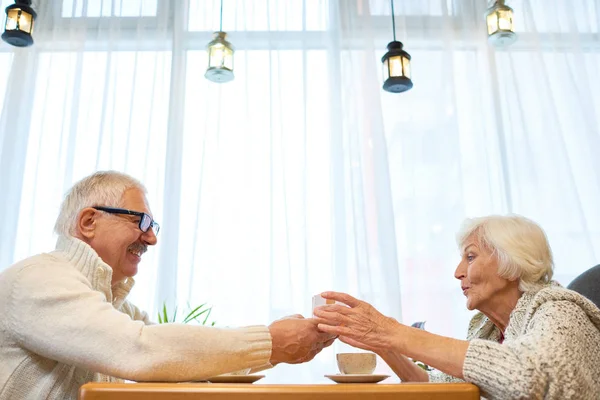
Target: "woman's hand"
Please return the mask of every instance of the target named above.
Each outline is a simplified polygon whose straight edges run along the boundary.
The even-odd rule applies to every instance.
[[[348,307],[338,304],[326,305],[315,308],[314,313],[319,323],[318,328],[324,332],[339,336],[341,341],[355,347],[371,351],[380,354],[390,350],[393,346],[394,339],[402,325],[392,318],[386,317],[369,304],[359,300],[347,294],[336,292],[325,292],[320,295],[326,299],[334,300],[347,305]]]
[[[470,342],[437,335],[401,324],[392,318],[384,316],[368,303],[356,299],[344,293],[332,292],[325,292],[320,295],[326,299],[334,300],[347,305],[348,307],[338,304],[321,306],[314,309],[314,314],[318,323],[318,329],[329,334],[338,335],[341,341],[350,345],[377,353],[387,362],[403,381],[428,381],[428,375],[411,361],[407,357],[421,361],[447,374],[463,379],[463,371],[465,356]]]

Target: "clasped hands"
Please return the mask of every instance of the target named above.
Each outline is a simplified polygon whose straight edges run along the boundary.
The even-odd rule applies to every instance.
[[[379,353],[392,346],[393,334],[394,330],[399,324],[395,319],[384,316],[369,304],[344,293],[334,292],[324,292],[321,296],[326,299],[334,300],[340,304],[332,304],[320,306],[314,309],[314,318],[305,318],[300,315],[293,315],[273,322],[269,327],[272,339],[272,352],[270,362],[273,366],[282,362],[292,364],[310,361],[324,348],[330,346],[338,336],[342,342],[355,347]]]
[[[341,341],[352,346],[380,354],[393,347],[397,336],[395,333],[401,325],[398,321],[382,314],[371,305],[344,293],[334,292],[325,292],[320,295],[326,299],[336,301],[336,304],[323,305],[315,308],[314,313],[320,331],[335,335]]]

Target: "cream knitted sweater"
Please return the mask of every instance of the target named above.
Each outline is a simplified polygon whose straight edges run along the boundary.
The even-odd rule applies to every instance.
[[[117,285],[111,290],[112,269],[102,261],[93,249],[83,242],[74,238],[60,237],[55,252],[35,256],[15,264],[0,274],[0,385],[0,399],[76,399],[79,387],[89,381],[112,381],[122,379],[141,381],[181,381],[198,380],[219,374],[246,368],[262,368],[268,366],[271,352],[271,339],[267,326],[257,326],[238,329],[223,329],[177,324],[154,325],[150,323],[147,315],[125,300],[133,284],[132,280]]]
[[[491,399],[600,399],[600,310],[590,301],[577,293],[555,285],[549,285],[536,292],[527,292],[522,295],[512,313],[504,334],[504,342],[500,344],[500,332],[488,318],[479,313],[471,320],[468,337],[470,342],[466,355],[463,370],[464,379],[478,386],[485,397]],[[430,376],[430,381],[460,381],[455,378],[434,371]]]

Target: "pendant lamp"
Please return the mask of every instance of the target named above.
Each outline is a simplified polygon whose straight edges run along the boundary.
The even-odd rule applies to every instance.
[[[6,42],[14,46],[21,47],[31,46],[34,42],[32,36],[34,21],[36,19],[37,15],[31,6],[31,0],[16,0],[14,4],[10,5],[5,9],[6,15],[5,30],[1,37]]]
[[[488,41],[494,45],[500,47],[508,46],[516,41],[518,35],[514,32],[513,17],[513,9],[506,5],[504,0],[495,0],[492,6],[486,11],[486,20],[488,32]]]
[[[384,83],[383,84],[383,89],[389,92],[398,93],[406,91],[412,88],[410,65],[411,57],[407,52],[403,50],[403,44],[396,40],[395,20],[394,9],[394,0],[390,0],[393,32],[393,41],[387,45],[388,52],[382,58]]]
[[[223,83],[228,82],[234,79],[233,68],[233,59],[234,49],[230,42],[226,40],[226,33],[222,31],[223,9],[223,0],[221,0],[220,13],[220,28],[218,32],[214,32],[214,39],[207,44],[208,60],[208,66],[204,77],[215,83]]]

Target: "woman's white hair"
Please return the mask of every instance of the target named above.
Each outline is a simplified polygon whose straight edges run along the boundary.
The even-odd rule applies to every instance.
[[[484,247],[497,257],[498,263],[498,275],[506,279],[519,279],[519,289],[524,292],[534,290],[541,285],[551,282],[553,272],[553,256],[545,233],[539,225],[533,221],[522,216],[513,214],[505,216],[495,215],[465,220],[457,234],[457,241],[462,254],[468,241],[472,239],[476,240],[478,244]]]
[[[143,184],[136,179],[126,174],[115,171],[99,171],[77,182],[67,193],[61,207],[60,212],[54,227],[55,232],[60,235],[74,236],[76,232],[76,227],[77,221],[80,211],[87,207],[100,206],[107,206],[118,207],[122,206],[123,196],[126,191],[133,188],[140,190],[145,195],[146,189]]]

